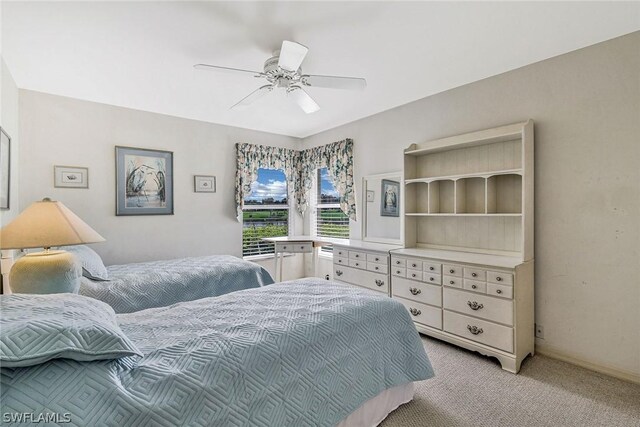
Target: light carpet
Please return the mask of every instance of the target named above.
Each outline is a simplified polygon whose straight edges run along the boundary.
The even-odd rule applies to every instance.
[[[436,378],[417,383],[414,400],[402,406],[387,417],[380,427],[489,426],[493,427],[502,426],[516,427],[523,426],[575,426],[640,427],[640,386],[546,357],[538,355],[526,359],[519,374],[515,375],[502,370],[497,360],[483,356],[431,338],[423,337],[423,342],[436,373]]]

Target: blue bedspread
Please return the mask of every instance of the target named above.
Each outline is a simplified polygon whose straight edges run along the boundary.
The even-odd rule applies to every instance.
[[[219,255],[117,265],[107,267],[111,281],[94,281],[83,277],[79,293],[105,302],[111,305],[117,313],[128,313],[154,307],[162,307],[180,302],[221,295],[234,291],[264,286],[275,283],[269,273],[259,265],[229,255]]]
[[[408,312],[400,303],[378,293],[317,279],[303,279],[134,313],[117,315],[121,328],[144,354],[144,358],[128,357],[116,361],[86,362],[56,360],[34,367],[1,370],[3,412],[68,412],[73,426],[333,426],[384,389],[433,376],[433,371]]]

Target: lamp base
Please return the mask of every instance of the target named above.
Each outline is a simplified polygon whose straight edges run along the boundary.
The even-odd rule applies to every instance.
[[[9,273],[9,285],[12,292],[17,293],[48,294],[53,293],[77,293],[80,285],[81,265],[74,255],[65,251],[45,251],[36,253],[30,253],[18,259],[14,264]]]

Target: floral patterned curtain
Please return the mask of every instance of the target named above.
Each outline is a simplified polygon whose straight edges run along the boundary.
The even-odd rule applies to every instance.
[[[259,168],[280,169],[284,171],[289,188],[295,189],[296,206],[299,213],[303,216],[309,204],[308,196],[318,168],[327,168],[336,189],[340,196],[340,209],[352,219],[356,221],[356,211],[353,175],[353,142],[350,138],[342,141],[301,151],[283,148],[240,143],[236,144],[237,165],[236,178],[236,205],[238,221],[242,221],[242,213],[244,206],[244,199],[251,191],[251,184],[256,181]]]
[[[303,215],[309,204],[308,195],[318,168],[326,167],[339,194],[341,210],[352,220],[356,221],[355,191],[353,177],[353,140],[347,138],[346,140],[301,151],[298,165],[298,179],[296,183],[296,199],[298,212]]]
[[[299,155],[299,151],[284,148],[267,146],[256,145],[245,143],[237,143],[236,148],[237,169],[236,172],[236,201],[237,217],[238,221],[242,221],[242,213],[244,206],[244,199],[251,191],[251,184],[257,180],[258,168],[275,169],[280,169],[284,171],[288,184],[288,188],[295,188],[295,184],[297,175],[297,167]]]

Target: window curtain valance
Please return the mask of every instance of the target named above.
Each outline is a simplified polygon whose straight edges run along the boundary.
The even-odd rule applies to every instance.
[[[284,171],[289,189],[295,188],[299,151],[277,147],[248,144],[249,143],[238,143],[236,146],[236,159],[237,163],[236,178],[236,197],[237,217],[238,221],[242,221],[242,214],[245,196],[251,194],[251,184],[257,180],[258,169],[262,168],[269,169],[279,169]]]
[[[242,143],[236,144],[237,165],[236,178],[236,203],[238,220],[242,222],[242,213],[244,206],[244,199],[251,191],[251,184],[256,181],[259,168],[274,169],[280,169],[284,171],[289,189],[294,189],[297,211],[303,216],[309,205],[309,195],[317,169],[326,167],[340,197],[340,208],[352,220],[356,220],[355,192],[353,178],[353,142],[350,138],[342,141],[301,151],[283,148]]]

